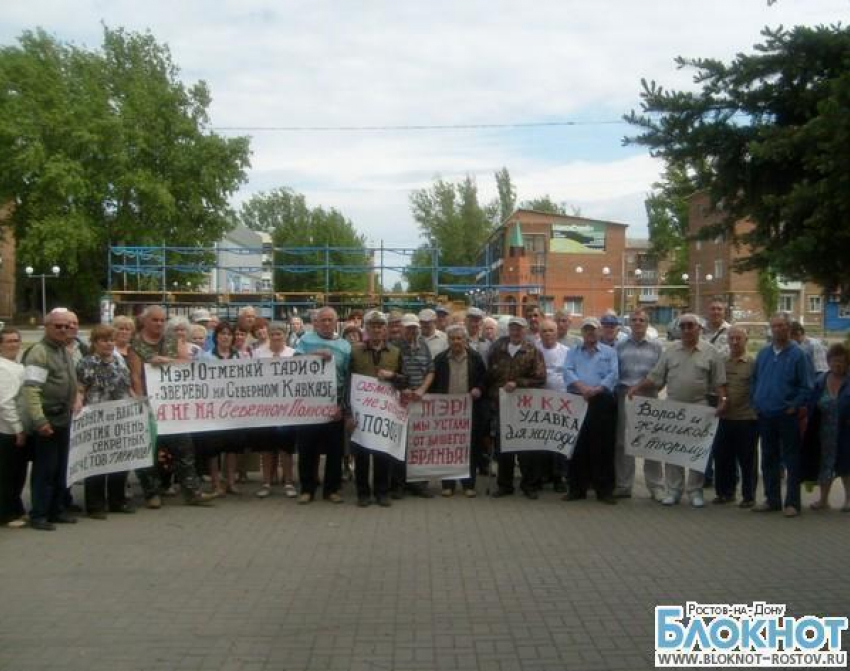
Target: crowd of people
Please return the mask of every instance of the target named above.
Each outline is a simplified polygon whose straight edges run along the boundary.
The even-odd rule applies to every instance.
[[[636,309],[623,324],[616,314],[581,318],[576,325],[564,310],[546,318],[536,305],[502,323],[475,306],[457,312],[442,306],[413,313],[351,312],[342,323],[332,306],[312,311],[309,330],[299,317],[269,323],[248,306],[230,323],[203,309],[169,319],[164,307],[152,305],[135,318],[118,316],[111,325],[94,326],[86,343],[79,336],[77,315],[60,307],[46,315],[44,337],[23,353],[20,332],[11,327],[0,330],[0,522],[10,527],[48,530],[77,521],[78,511],[93,519],[136,512],[124,472],[85,478],[83,502],[75,501],[66,481],[71,420],[84,406],[146,395],[145,364],[317,355],[336,364],[338,408],[331,422],[297,427],[263,427],[158,436],[155,465],[136,472],[146,508],[160,509],[163,497],[180,493],[187,505],[210,506],[216,498],[245,495],[248,452],[260,454],[261,484],[252,494],[263,500],[278,491],[306,506],[317,498],[343,504],[346,474],[353,476],[357,506],[386,506],[405,496],[434,497],[428,483],[406,483],[405,463],[351,441],[353,420],[347,398],[350,374],[369,376],[393,385],[404,404],[419,402],[425,394],[468,394],[472,402],[470,468],[463,479],[440,482],[440,495],[477,497],[477,476],[496,474],[495,499],[513,495],[517,487],[530,500],[549,486],[567,501],[585,500],[591,491],[602,504],[616,504],[634,494],[636,463],[626,448],[625,402],[636,397],[657,397],[662,390],[671,401],[713,406],[720,421],[706,472],[642,459],[643,479],[651,499],[672,507],[685,495],[692,508],[705,507],[704,487],[714,484],[712,503],[795,517],[801,512],[801,484],[813,481],[820,489],[812,510],[828,509],[832,483],[840,477],[845,494],[841,511],[850,512],[850,352],[840,343],[826,349],[783,313],[770,318],[770,341],[751,357],[747,330],[726,321],[723,301],[713,301],[705,318],[689,313],[679,317],[680,339],[665,347],[653,334],[646,311]],[[510,394],[525,387],[581,394],[589,408],[571,458],[544,451],[505,452],[500,449],[499,414],[500,391]],[[22,498],[29,470],[31,502],[28,511]],[[764,501],[755,501],[759,470],[763,479]]]

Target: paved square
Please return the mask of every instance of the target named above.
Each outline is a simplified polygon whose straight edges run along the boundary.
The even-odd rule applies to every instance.
[[[344,506],[318,501],[302,507],[277,492],[264,502],[249,495],[224,499],[211,509],[189,508],[170,498],[161,511],[140,510],[135,516],[112,515],[106,522],[85,519],[52,532],[0,531],[0,670],[59,670],[410,671],[478,669],[484,671],[639,670],[653,668],[653,606],[696,600],[715,603],[761,600],[788,604],[789,614],[847,615],[850,610],[850,513],[805,513],[797,519],[712,506],[700,511],[683,505],[667,510],[642,495],[613,507],[589,501],[566,503],[549,490],[536,502],[517,496],[501,499],[404,499],[388,509],[355,507],[350,483]]]

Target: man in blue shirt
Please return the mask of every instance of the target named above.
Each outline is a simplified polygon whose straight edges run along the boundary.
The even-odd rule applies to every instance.
[[[762,450],[762,470],[766,502],[751,508],[755,513],[783,510],[780,476],[781,464],[786,468],[786,494],[784,502],[785,517],[796,517],[801,509],[800,495],[801,473],[801,445],[798,416],[803,410],[813,384],[804,351],[790,338],[790,318],[783,312],[770,318],[772,341],[759,352],[755,363],[751,384],[751,405],[757,413]]]
[[[328,360],[333,357],[336,366],[337,384],[337,401],[341,406],[333,422],[303,426],[298,430],[299,475],[301,490],[299,504],[309,504],[314,498],[317,487],[317,478],[320,456],[324,452],[326,456],[323,484],[323,498],[334,503],[343,503],[340,493],[342,485],[342,466],[344,446],[344,426],[342,404],[348,379],[351,349],[348,339],[337,337],[337,315],[333,307],[323,307],[317,311],[313,324],[314,330],[303,334],[296,345],[296,353],[318,355]]]
[[[589,405],[571,461],[569,471],[569,493],[564,496],[564,500],[572,501],[586,498],[588,487],[592,482],[598,501],[608,504],[617,504],[613,494],[615,481],[614,464],[614,453],[617,412],[616,399],[614,391],[618,378],[618,366],[616,350],[598,341],[600,325],[598,320],[592,317],[584,319],[581,325],[582,345],[568,351],[564,377],[568,391],[582,395]]]

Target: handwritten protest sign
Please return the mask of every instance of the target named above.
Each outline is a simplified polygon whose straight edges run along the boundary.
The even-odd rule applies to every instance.
[[[365,448],[387,453],[398,460],[404,461],[407,436],[408,409],[401,404],[399,393],[391,386],[371,377],[353,374],[351,381],[350,406],[356,425],[351,437],[351,441]]]
[[[272,359],[206,361],[157,366],[145,365],[147,388],[160,434],[193,433],[225,429],[325,423],[332,420],[337,410],[336,389],[336,372],[334,363],[313,355]]]
[[[408,405],[409,417],[408,424],[406,477],[408,481],[420,481],[432,478],[448,479],[460,479],[469,477],[472,412],[472,399],[467,395],[429,394],[424,396],[421,402],[415,402]]]
[[[67,481],[69,485],[91,476],[151,467],[154,462],[152,439],[150,428],[151,415],[147,401],[139,399],[117,400],[85,407],[72,421],[70,436],[70,448],[67,475]]]
[[[503,388],[499,393],[499,407],[501,442],[501,451],[508,452],[544,450],[556,452],[570,458],[573,452],[587,409],[587,402],[579,395],[540,389],[518,389],[511,393],[506,393]]]
[[[626,400],[626,417],[625,452],[630,455],[676,465],[704,472],[707,464],[718,423],[714,407],[648,398],[636,398],[632,401]]]

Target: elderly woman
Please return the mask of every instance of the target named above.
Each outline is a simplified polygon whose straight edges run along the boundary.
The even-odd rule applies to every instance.
[[[808,405],[809,419],[806,435],[806,450],[809,454],[818,457],[819,465],[817,479],[820,489],[819,499],[810,505],[813,510],[829,509],[829,495],[834,478],[840,477],[844,488],[844,503],[841,510],[850,513],[850,378],[847,373],[850,362],[850,350],[842,344],[835,344],[828,349],[827,356],[828,370],[818,376]]]
[[[130,350],[130,344],[135,333],[136,329],[134,320],[128,316],[120,315],[113,319],[112,325],[115,330],[115,351],[126,360]]]
[[[359,343],[363,341],[361,328],[357,324],[349,323],[343,328],[342,336],[352,344]]]
[[[91,354],[83,358],[77,366],[78,392],[78,400],[81,405],[87,406],[105,402],[130,398],[132,394],[130,372],[123,357],[115,355],[115,330],[112,326],[98,325],[93,328],[90,335]],[[107,506],[110,513],[132,513],[136,511],[126,497],[127,471],[87,477],[84,482],[87,516],[93,519],[105,520],[107,516]]]
[[[5,524],[11,528],[21,528],[27,526],[24,520],[25,510],[21,495],[25,484],[27,468],[26,435],[19,407],[19,395],[24,379],[24,366],[17,362],[22,342],[20,332],[13,328],[6,327],[0,330],[0,524]]]
[[[191,361],[194,357],[194,351],[197,347],[189,339],[191,325],[188,319],[182,316],[173,316],[167,321],[165,329],[165,338],[174,342],[177,354],[176,358],[180,361]]]

